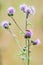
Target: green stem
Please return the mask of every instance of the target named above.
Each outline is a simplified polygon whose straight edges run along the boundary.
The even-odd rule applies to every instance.
[[[29,50],[30,51],[29,47],[30,49],[29,39],[26,39],[25,41],[27,49],[26,47],[26,65],[29,65],[30,60],[29,59],[29,52],[30,54]],[[26,20],[25,31],[27,30],[27,23],[28,15],[26,15]]]
[[[28,59],[28,65],[29,65],[30,59],[29,55],[30,57],[30,46],[29,39],[27,44],[28,46],[27,53],[28,51],[28,57],[27,55]]]
[[[26,25],[25,29],[27,30],[27,18],[26,21]]]
[[[24,33],[25,33],[19,26],[16,21],[12,16],[11,18],[20,30],[21,31]]]
[[[26,60],[26,65],[28,65],[27,62],[27,39],[25,39],[26,51],[26,57],[25,62]],[[26,18],[25,27],[25,32],[27,29],[27,16],[26,14]]]
[[[21,46],[18,39],[17,38],[16,34],[13,33],[11,29],[10,31],[10,27],[8,30],[14,39],[18,45],[19,49],[21,49]]]
[[[25,64],[27,65],[27,39],[25,39],[26,51],[26,56],[25,54],[26,59],[25,60]]]
[[[27,18],[28,20],[27,15],[26,13],[26,24],[25,22],[26,26],[25,24],[25,30],[27,30]]]

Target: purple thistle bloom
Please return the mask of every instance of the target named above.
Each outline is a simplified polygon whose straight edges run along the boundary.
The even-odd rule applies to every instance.
[[[30,7],[26,7],[25,12],[27,14],[29,14],[34,15],[36,11],[35,10],[34,6],[28,6]]]
[[[34,44],[32,45],[39,45],[40,44],[40,40],[38,39],[34,40],[36,41],[30,41]]]
[[[32,31],[30,30],[26,30],[25,37],[26,38],[31,38],[32,34]]]
[[[7,21],[3,21],[1,25],[3,28],[8,29],[10,24],[12,24]]]
[[[26,7],[25,12],[26,14],[30,14],[31,10],[31,8],[30,7]]]
[[[15,14],[15,9],[13,7],[9,7],[8,10],[8,14],[9,16],[13,16],[14,12]]]
[[[24,13],[27,6],[25,4],[21,4],[23,5],[20,5],[20,8]]]

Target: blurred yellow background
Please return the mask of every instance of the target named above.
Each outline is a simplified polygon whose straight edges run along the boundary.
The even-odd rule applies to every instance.
[[[20,26],[21,26],[24,31],[25,27],[24,24],[25,26],[24,22],[25,24],[25,14],[22,14],[24,13],[20,11],[19,6],[24,3],[28,5],[29,7],[31,5],[35,7],[36,9],[36,14],[35,15],[30,17],[30,20],[32,24],[32,26],[29,26],[30,30],[31,28],[33,32],[33,36],[32,39],[36,40],[34,39],[39,38],[41,42],[42,43],[38,46],[33,46],[31,49],[31,55],[30,53],[31,57],[30,65],[43,65],[43,0],[0,0],[0,22],[4,21],[5,20],[11,21],[12,22],[11,29],[12,29],[14,33],[17,33],[15,34],[19,37],[18,38],[20,41],[21,46],[23,46],[25,42],[24,43],[24,39],[23,35],[20,34],[20,31],[17,27],[13,22],[10,17],[7,16],[7,8],[11,6],[12,6],[16,9],[16,13],[15,13],[14,17],[19,25]],[[15,41],[7,30],[3,29],[0,27],[0,46],[2,49],[2,65],[25,65],[25,62],[21,60],[19,56],[18,55],[18,54],[20,50],[18,47],[18,46]]]

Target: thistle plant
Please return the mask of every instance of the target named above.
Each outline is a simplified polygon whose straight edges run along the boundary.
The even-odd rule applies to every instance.
[[[34,47],[34,45],[38,45],[40,42],[40,40],[38,39],[34,40],[36,41],[32,40],[31,39],[31,38],[33,34],[32,30],[28,29],[28,24],[27,26],[29,16],[30,16],[34,15],[36,11],[35,10],[34,6],[27,6],[26,4],[22,4],[21,6],[20,4],[20,10],[24,13],[25,13],[26,16],[25,21],[26,19],[25,24],[25,31],[23,30],[22,29],[18,24],[14,17],[13,17],[15,13],[15,9],[13,7],[9,7],[7,10],[7,14],[13,21],[15,25],[16,23],[16,25],[18,28],[23,34],[25,41],[25,46],[23,47],[21,47],[20,43],[15,33],[13,33],[13,32],[10,28],[11,24],[12,26],[11,22],[7,21],[3,21],[1,24],[2,28],[7,29],[12,36],[16,42],[18,46],[19,49],[21,50],[19,56],[20,56],[22,60],[24,60],[26,65],[30,65],[30,51],[31,53],[30,48],[33,44]],[[30,22],[29,23],[30,25]]]

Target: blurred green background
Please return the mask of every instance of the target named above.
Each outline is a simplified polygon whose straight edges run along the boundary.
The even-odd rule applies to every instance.
[[[12,25],[11,26],[11,30],[12,28],[13,32],[15,32],[18,37],[18,38],[20,41],[21,46],[23,46],[25,42],[24,43],[24,39],[23,35],[20,34],[20,31],[17,27],[13,22],[10,17],[7,16],[7,8],[11,6],[12,6],[16,9],[16,13],[15,13],[14,17],[19,25],[21,26],[24,31],[25,28],[25,14],[24,13],[20,11],[19,6],[24,3],[28,5],[29,7],[31,5],[35,7],[36,9],[36,14],[35,15],[30,17],[30,20],[32,24],[32,26],[27,27],[31,29],[32,29],[33,33],[33,35],[32,39],[34,39],[39,38],[41,42],[42,43],[38,46],[33,46],[31,49],[31,55],[30,53],[31,57],[30,65],[43,65],[43,0],[0,0],[0,22],[1,22],[5,20],[11,21]],[[18,55],[18,54],[20,50],[18,47],[18,46],[15,41],[7,30],[5,30],[0,27],[0,47],[3,48],[2,55],[2,65],[25,65],[25,62],[21,60],[19,56]]]

